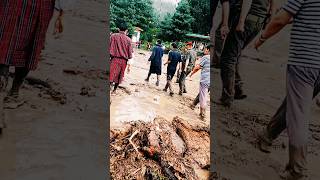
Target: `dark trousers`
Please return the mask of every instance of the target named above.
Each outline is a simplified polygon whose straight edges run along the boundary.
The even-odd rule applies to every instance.
[[[186,77],[191,73],[192,69],[190,66],[190,68],[188,67],[186,71],[182,71],[180,75],[179,84],[180,91],[179,92],[180,94],[186,92],[186,88],[185,83]]]
[[[19,89],[23,82],[29,72],[30,71],[26,68],[22,67],[16,67],[15,70],[15,75],[12,86],[11,91],[13,93],[18,93]],[[1,64],[0,67],[0,89],[1,91],[5,91],[6,86],[7,87],[9,75],[9,66]]]
[[[311,111],[312,100],[319,94],[320,90],[320,69],[308,68],[297,66],[289,65],[287,71],[287,95],[282,104],[274,115],[264,131],[263,138],[269,145],[286,129],[287,129],[289,140],[289,162],[288,167],[296,172],[296,173],[303,174],[306,169],[306,163],[307,151],[309,118]]]
[[[248,15],[245,24],[245,32],[236,32],[234,27],[231,28],[231,31],[227,37],[222,51],[220,64],[221,66],[221,78],[223,87],[221,101],[230,103],[234,100],[235,90],[242,91],[242,83],[240,73],[239,63],[239,59],[241,55],[241,51],[254,39],[261,30],[263,26],[264,18],[259,17],[252,15]]]

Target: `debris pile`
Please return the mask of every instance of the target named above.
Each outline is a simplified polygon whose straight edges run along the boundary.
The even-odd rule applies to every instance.
[[[210,139],[209,128],[206,124],[200,125],[194,125],[176,116],[171,122],[159,117],[152,122],[138,122],[128,123],[121,129],[115,129],[111,130],[110,139],[110,149],[111,175],[113,179],[180,179],[193,179],[195,180],[208,179],[210,162]]]

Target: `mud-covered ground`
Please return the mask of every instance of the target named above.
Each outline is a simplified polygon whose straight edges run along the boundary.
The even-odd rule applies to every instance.
[[[43,52],[39,68],[28,76],[47,82],[39,85],[37,81],[27,81],[21,91],[21,97],[25,100],[24,104],[16,109],[5,109],[7,125],[3,135],[0,139],[0,179],[6,180],[17,179],[31,180],[38,179],[98,179],[106,176],[105,163],[105,142],[107,112],[106,87],[106,80],[105,69],[107,61],[105,57],[106,45],[106,9],[104,1],[88,0],[78,0],[74,6],[74,11],[65,13],[65,31],[61,37],[56,40],[52,34],[53,30],[52,24],[48,30],[46,46]],[[42,86],[46,83],[50,84],[50,88]]]
[[[154,74],[148,83],[144,81],[148,72],[149,65],[147,62],[150,52],[139,50],[135,50],[135,59],[130,73],[125,75],[125,80],[118,91],[116,95],[111,95],[110,117],[111,135],[110,153],[111,163],[111,174],[114,179],[121,179],[121,177],[134,178],[140,179],[153,177],[154,179],[173,178],[183,179],[187,178],[192,179],[207,179],[210,161],[210,137],[209,133],[210,113],[209,98],[208,103],[207,119],[203,120],[199,119],[199,109],[198,105],[193,111],[189,106],[198,93],[200,72],[192,78],[188,77],[186,83],[187,93],[182,96],[178,95],[179,88],[177,82],[173,84],[175,94],[171,97],[168,92],[163,91],[166,81],[166,67],[163,67],[163,74],[162,74],[159,87],[155,86],[156,78]],[[158,150],[160,153],[161,160],[156,160],[144,155],[140,157],[134,147],[128,140],[137,129],[140,133],[132,139],[143,151],[143,147],[155,147],[154,142],[159,145]],[[147,138],[151,134],[153,134],[151,140]],[[167,56],[165,55],[163,61],[166,61]],[[174,83],[176,78],[173,79]]]
[[[219,70],[214,70],[214,85],[213,112],[215,120],[216,137],[212,139],[217,141],[216,147],[217,167],[221,177],[233,180],[258,180],[279,179],[279,172],[283,170],[288,160],[288,137],[284,131],[275,143],[270,154],[267,154],[259,151],[256,146],[256,140],[257,134],[265,127],[280,105],[285,95],[285,77],[289,40],[289,26],[278,35],[269,41],[257,52],[249,46],[241,58],[241,72],[245,83],[244,88],[248,98],[240,101],[236,101],[232,109],[228,110],[216,104],[221,94],[221,83]],[[308,153],[308,165],[312,179],[319,179],[320,175],[317,164],[320,159],[320,123],[319,119],[320,113],[320,109],[315,102],[312,111],[312,115],[309,121],[310,127]]]

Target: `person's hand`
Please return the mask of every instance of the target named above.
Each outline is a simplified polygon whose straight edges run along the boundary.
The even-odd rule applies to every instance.
[[[262,39],[258,38],[257,38],[256,42],[255,40],[254,48],[258,51],[260,47],[264,42],[260,40]]]
[[[245,24],[243,22],[239,22],[236,28],[236,31],[239,32],[244,32],[245,31],[245,27],[244,29]]]
[[[62,33],[64,29],[63,30],[64,26],[63,28],[63,23],[62,16],[58,16],[55,22],[54,31],[53,35],[54,33],[54,35],[59,34],[61,34]]]
[[[222,25],[221,30],[221,38],[224,40],[227,36],[229,32],[230,31],[228,26],[226,25]]]

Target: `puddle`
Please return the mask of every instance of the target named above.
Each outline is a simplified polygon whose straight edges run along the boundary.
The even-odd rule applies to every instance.
[[[166,98],[144,91],[138,91],[140,92],[135,92],[130,95],[126,95],[126,96],[121,98],[120,102],[114,101],[113,101],[111,113],[111,118],[114,123],[119,124],[129,122],[139,121],[148,122],[152,122],[157,115],[162,115],[167,113],[160,113],[162,112],[164,107],[168,107],[169,103],[164,99]]]

